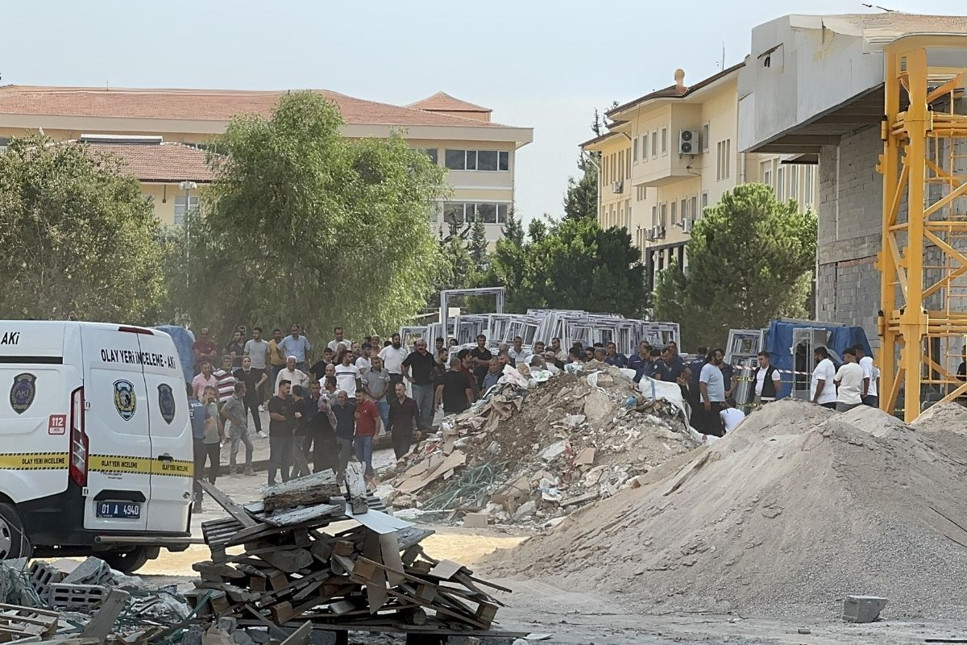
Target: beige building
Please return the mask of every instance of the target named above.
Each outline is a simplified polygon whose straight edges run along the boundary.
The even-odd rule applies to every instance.
[[[795,199],[803,209],[816,204],[817,178],[814,165],[792,156],[739,154],[738,149],[738,79],[741,63],[689,87],[684,84],[684,73],[678,70],[675,84],[640,97],[608,111],[609,132],[582,144],[584,151],[600,153],[598,219],[603,227],[626,227],[642,253],[650,290],[658,273],[674,263],[686,267],[685,247],[694,221],[702,216],[705,208],[718,202],[724,192],[743,182],[762,182],[771,185],[779,199]]]
[[[41,129],[55,140],[83,140],[118,154],[129,163],[131,173],[141,181],[145,193],[154,199],[159,220],[171,226],[181,219],[187,198],[189,208],[196,205],[203,185],[212,179],[204,164],[205,146],[225,129],[232,116],[249,112],[268,117],[284,91],[258,91],[44,87],[7,85],[0,88],[0,148],[12,137],[25,136]],[[533,129],[493,123],[490,109],[459,100],[441,92],[405,107],[359,99],[330,91],[320,90],[339,110],[344,118],[343,135],[350,138],[385,137],[400,131],[412,147],[425,150],[435,162],[447,168],[452,194],[433,211],[430,224],[434,231],[445,235],[444,214],[466,224],[478,217],[484,221],[489,241],[495,241],[514,203],[516,151],[533,140]]]

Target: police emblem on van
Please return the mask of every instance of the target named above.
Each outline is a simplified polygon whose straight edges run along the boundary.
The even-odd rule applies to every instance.
[[[136,409],[136,395],[132,383],[126,380],[119,380],[114,383],[114,400],[115,406],[120,416],[126,421],[130,420],[134,416]]]
[[[28,373],[22,373],[14,377],[13,385],[11,389],[9,397],[11,408],[18,414],[22,414],[31,406],[34,400],[36,391],[35,383],[36,379],[35,375]]]
[[[158,384],[159,402],[159,409],[162,417],[166,423],[171,424],[174,418],[176,408],[172,388],[167,384]]]

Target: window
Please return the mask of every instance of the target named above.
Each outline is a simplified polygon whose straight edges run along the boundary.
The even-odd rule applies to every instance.
[[[656,131],[652,131],[651,136],[652,139],[651,152],[653,158],[657,157],[658,133],[656,129]]]
[[[477,151],[477,170],[484,171],[497,171],[498,165],[498,156],[497,151]]]
[[[647,186],[636,186],[636,201],[644,201],[647,197]]]
[[[658,225],[664,227],[666,226],[667,218],[667,203],[662,203],[660,209],[660,213]]]
[[[731,166],[730,162],[731,158],[731,140],[727,139],[717,143],[717,181],[729,179]]]
[[[444,223],[448,224],[451,220],[458,224],[470,223],[479,219],[486,224],[501,224],[506,222],[510,204],[502,203],[474,202],[446,202],[443,207]]]
[[[625,178],[630,180],[631,176],[632,166],[631,152],[630,148],[624,152],[625,158]]]
[[[174,205],[174,223],[176,226],[184,224],[185,214],[185,195],[176,195]],[[189,208],[191,212],[196,212],[199,206],[199,197],[196,195],[189,195]]]
[[[428,158],[432,161],[433,164],[438,164],[438,150],[434,148],[426,148],[422,150],[427,154]]]
[[[805,181],[803,201],[804,205],[808,207],[812,206],[814,202],[813,197],[815,193],[814,178],[814,165],[808,165],[805,169]]]
[[[710,123],[705,123],[702,127],[700,136],[701,138],[700,144],[703,151],[707,152],[709,148],[710,127]]]
[[[444,214],[444,222],[442,223],[448,224],[452,222],[458,225],[464,223],[464,216],[465,204],[459,203],[448,202],[444,204],[443,212]]]
[[[780,164],[776,172],[776,187],[775,194],[778,201],[785,201],[786,197],[786,187],[785,183],[786,177],[786,168]]]
[[[799,167],[796,165],[792,165],[789,170],[790,178],[790,184],[789,193],[790,199],[794,200],[798,202],[799,196]]]
[[[664,127],[661,131],[661,151],[663,155],[667,154],[668,146],[668,128]]]
[[[486,171],[509,171],[509,152],[505,151],[485,150],[458,150],[446,149],[444,157],[444,166],[451,170]],[[434,149],[431,159],[436,160],[436,153]]]
[[[642,152],[641,156],[643,162],[647,162],[649,157],[648,152],[648,133],[642,136],[641,141],[642,139],[642,144],[641,148]]]
[[[691,197],[691,201],[690,216],[693,221],[698,219],[699,215],[698,210],[698,197],[696,196]]]
[[[704,216],[704,212],[708,205],[709,201],[708,192],[703,192],[701,196],[701,211],[700,216]]]
[[[684,221],[688,218],[688,214],[687,210],[688,202],[687,198],[683,198],[680,203],[680,216],[682,221]]]
[[[761,162],[761,171],[760,171],[762,183],[766,184],[771,188],[773,188],[773,175],[772,168],[773,164],[772,160]]]
[[[633,140],[632,154],[633,162],[637,163],[638,159],[638,150],[639,142],[637,137]]]
[[[673,225],[677,223],[677,207],[678,205],[676,201],[672,201],[670,205],[670,210],[671,224]]]
[[[651,218],[652,226],[658,225],[658,205],[652,205],[652,213]]]

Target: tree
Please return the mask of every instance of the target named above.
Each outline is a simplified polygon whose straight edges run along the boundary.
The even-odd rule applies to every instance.
[[[82,145],[55,142],[42,136],[13,140],[0,159],[0,268],[7,283],[0,293],[0,315],[9,318],[38,318],[63,319],[73,309],[81,319],[154,324],[164,292],[161,265],[162,255],[157,240],[159,229],[150,201],[142,195],[136,179],[124,175],[118,158],[94,152]]]
[[[508,215],[506,220],[501,230],[503,238],[518,246],[523,245],[525,235],[522,222],[512,210]]]
[[[635,317],[642,315],[645,300],[644,269],[640,262],[640,252],[632,243],[630,235],[623,229],[602,230],[595,219],[563,220],[547,230],[545,235],[519,246],[507,240],[499,240],[491,265],[490,282],[507,288],[507,306],[510,311],[523,311],[529,308],[583,309]]]
[[[172,281],[177,287],[176,307],[187,309],[193,322],[223,328],[240,319],[264,325],[301,322],[310,333],[323,334],[335,324],[343,325],[351,335],[395,329],[420,309],[442,270],[442,256],[427,223],[432,203],[445,195],[444,170],[432,163],[424,153],[410,149],[398,133],[387,139],[347,140],[340,135],[341,117],[335,106],[315,92],[301,92],[285,95],[270,118],[253,115],[235,117],[217,143],[224,156],[211,158],[217,176],[206,196],[206,217],[192,220],[186,230],[188,260],[184,272]]]
[[[438,291],[444,289],[464,289],[470,286],[475,270],[473,259],[461,234],[458,223],[452,218],[448,220],[449,234],[439,245],[444,259],[444,269],[442,273]]]
[[[663,272],[659,277],[654,294],[655,314],[658,319],[680,321],[683,336],[696,344],[714,345],[724,343],[729,328],[757,328],[766,326],[770,319],[782,316],[805,317],[815,261],[817,226],[816,215],[810,211],[800,214],[794,201],[778,202],[768,186],[761,184],[743,184],[726,193],[717,205],[707,210],[705,217],[696,222],[687,245],[688,270],[686,275],[676,268]]]
[[[567,188],[563,202],[565,219],[579,219],[586,218],[595,219],[597,215],[598,191],[598,178],[600,159],[600,153],[581,151],[577,165],[581,173],[580,179],[576,180],[572,177],[568,178]],[[604,133],[606,127],[598,109],[596,107],[591,128],[596,138]],[[617,101],[613,101],[609,109],[613,109],[618,106]]]
[[[470,238],[467,248],[474,271],[478,273],[486,271],[489,260],[489,252],[485,226],[482,220],[478,218],[474,220],[470,230]]]
[[[539,219],[533,219],[528,226],[528,238],[533,242],[539,242],[545,239],[548,231],[546,223]]]

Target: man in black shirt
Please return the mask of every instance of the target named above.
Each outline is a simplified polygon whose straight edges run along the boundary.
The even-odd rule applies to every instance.
[[[270,420],[269,434],[270,446],[270,454],[268,472],[268,485],[272,486],[276,484],[275,478],[277,470],[281,469],[281,477],[283,482],[289,481],[293,452],[293,428],[296,417],[290,397],[291,382],[283,379],[280,383],[277,392],[269,402],[268,409]]]
[[[244,355],[245,343],[242,330],[235,330],[232,341],[227,344],[225,348],[225,354],[232,356],[232,368],[237,369],[242,367],[242,359]]]
[[[394,451],[397,459],[401,458],[408,452],[413,441],[413,431],[417,424],[419,412],[416,402],[412,398],[406,397],[406,389],[404,383],[397,383],[395,387],[395,396],[390,400],[388,417],[387,432],[391,435]]]
[[[465,374],[461,369],[462,363],[460,358],[454,356],[450,361],[450,370],[445,375],[442,383],[436,387],[436,405],[439,406],[442,402],[444,413],[448,415],[462,412],[469,408],[473,400],[473,391]]]
[[[427,344],[425,340],[419,338],[415,344],[415,351],[408,354],[402,363],[403,372],[407,381],[412,383],[414,399],[420,412],[418,423],[420,430],[428,431],[432,425],[434,408],[434,393],[432,379],[432,374],[435,362],[432,354],[427,351]]]
[[[346,466],[353,454],[353,441],[355,433],[355,426],[356,404],[349,399],[346,391],[341,390],[337,393],[336,402],[331,408],[336,419],[336,426],[335,430],[338,449],[336,474],[338,483],[344,482]]]
[[[477,336],[477,346],[470,351],[470,356],[472,360],[473,373],[477,380],[477,387],[482,389],[483,380],[487,375],[489,368],[489,363],[493,356],[492,352],[486,346],[486,336],[482,334]]]
[[[257,434],[262,436],[262,426],[259,411],[262,387],[268,377],[264,370],[256,370],[251,367],[251,357],[243,357],[241,368],[235,370],[233,375],[237,382],[244,382],[246,386],[245,396],[243,400],[246,414],[251,413]]]

